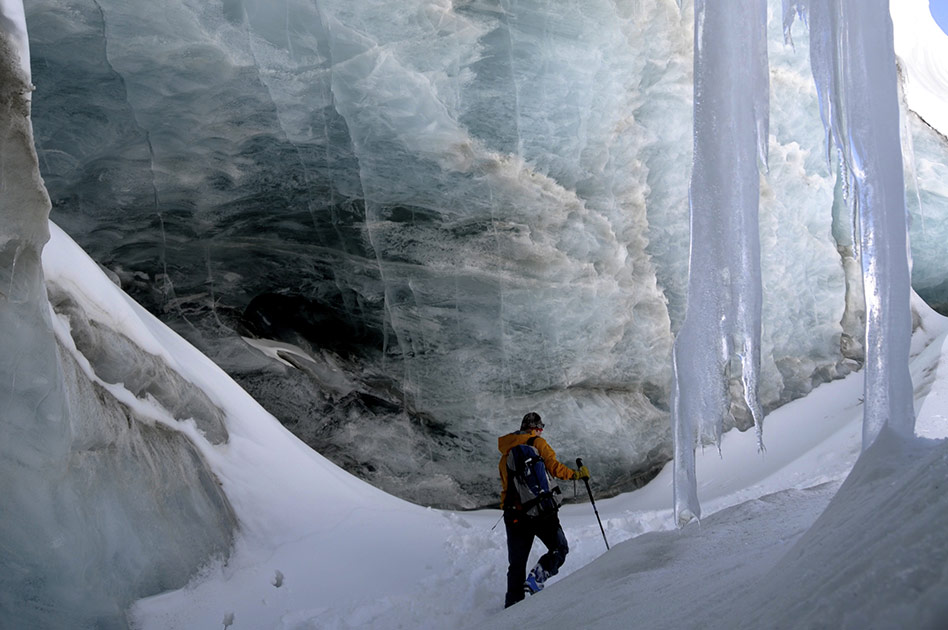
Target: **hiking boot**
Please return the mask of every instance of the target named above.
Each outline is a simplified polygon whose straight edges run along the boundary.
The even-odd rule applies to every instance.
[[[528,575],[524,583],[524,591],[528,594],[534,594],[542,590],[547,576],[546,572],[538,563],[531,571]]]

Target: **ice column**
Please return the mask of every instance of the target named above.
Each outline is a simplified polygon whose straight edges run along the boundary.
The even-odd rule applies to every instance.
[[[28,65],[21,61],[27,53],[22,5],[19,1],[0,0],[0,331],[0,428],[0,458],[11,448],[10,458],[28,466],[35,458],[35,452],[14,440],[30,433],[13,427],[34,422],[50,424],[50,429],[42,439],[50,450],[62,454],[68,437],[62,421],[66,408],[56,348],[50,328],[49,309],[42,277],[41,250],[49,236],[47,219],[50,203],[37,168],[29,116],[31,86]]]
[[[39,521],[55,524],[60,515],[55,511],[47,511],[47,495],[56,489],[37,480],[46,475],[51,463],[66,459],[71,436],[66,420],[67,404],[42,276],[41,250],[48,237],[49,201],[39,175],[29,119],[30,79],[23,57],[27,52],[20,34],[26,32],[19,1],[0,0],[0,332],[0,477],[3,487],[0,497],[0,627],[28,626],[37,620],[18,614],[32,594],[16,587],[21,584],[39,584],[48,579],[47,568],[58,564],[71,551],[58,543],[54,525],[45,530],[34,525]],[[35,560],[37,554],[43,554],[45,560]]]
[[[40,175],[30,121],[30,83],[26,29],[21,0],[0,0],[0,628],[127,628],[125,608],[139,597],[183,586],[196,569],[214,555],[223,556],[231,547],[236,520],[227,498],[194,443],[173,428],[176,417],[200,422],[201,410],[213,406],[206,396],[196,395],[170,367],[114,330],[91,320],[67,289],[50,284],[50,304],[40,255],[49,235],[49,200]],[[141,396],[127,388],[134,382],[141,384]],[[129,397],[113,395],[122,386]],[[158,410],[166,401],[171,403],[166,413]],[[140,406],[131,402],[135,397],[146,401]],[[219,426],[220,442],[228,434]]]
[[[769,103],[769,76],[766,43],[766,0],[743,0],[725,4],[699,0],[695,2],[694,78],[694,163],[690,193],[691,219],[690,266],[687,315],[675,341],[672,419],[675,444],[674,506],[679,526],[700,515],[693,458],[698,439],[718,441],[729,405],[728,381],[739,373],[744,392],[744,403],[751,412],[760,437],[762,413],[757,398],[760,351],[761,287],[758,218],[759,184],[758,160],[766,162]]]
[[[868,448],[885,425],[904,435],[912,435],[914,428],[913,390],[908,365],[911,330],[909,262],[896,67],[893,45],[893,29],[887,0],[810,0],[809,14],[811,67],[819,94],[821,112],[827,131],[827,149],[835,142],[843,166],[844,188],[853,207],[860,252],[866,305],[865,401],[862,448]]]

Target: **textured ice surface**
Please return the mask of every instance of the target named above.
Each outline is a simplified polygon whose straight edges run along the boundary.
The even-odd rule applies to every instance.
[[[0,0],[0,29],[5,33],[6,41],[4,53],[10,57],[19,68],[21,75],[29,86],[30,78],[30,60],[28,36],[25,17],[25,12],[22,0]]]
[[[939,134],[913,115],[909,121],[913,142],[912,152],[914,172],[909,175],[909,184],[915,183],[912,175],[925,184],[919,185],[917,199],[910,195],[907,200],[912,216],[910,224],[910,242],[912,250],[912,280],[914,288],[942,312],[948,310],[948,279],[937,261],[944,257],[940,254],[942,245],[948,237],[940,217],[944,216],[944,209],[948,203],[948,160],[939,156],[938,150],[946,145],[946,137]]]
[[[53,314],[44,282],[40,251],[48,238],[49,200],[40,178],[29,120],[28,77],[22,71],[8,32],[9,3],[0,4],[0,181],[0,395],[0,515],[0,626],[7,628],[97,627],[118,628],[126,626],[124,610],[137,597],[184,585],[191,574],[212,555],[228,550],[235,522],[228,502],[190,438],[174,429],[175,418],[161,407],[167,404],[180,419],[200,424],[203,416],[207,435],[225,439],[227,434],[202,395],[141,348],[110,331],[100,330],[94,340],[69,332],[95,327],[75,305],[76,296],[60,290],[53,300],[64,312]],[[129,391],[121,383],[136,380]]]
[[[836,3],[822,0],[810,2],[808,13],[811,32],[811,64],[821,103],[820,107],[829,140],[828,150],[837,147],[846,199],[853,209],[866,307],[865,398],[863,444],[866,449],[885,426],[907,437],[914,433],[913,389],[908,364],[912,319],[909,302],[911,294],[900,123],[898,83],[889,8],[886,1]]]
[[[279,1],[145,3],[113,0],[36,0],[28,4],[36,97],[34,116],[41,167],[53,200],[53,217],[122,282],[123,288],[208,353],[300,436],[372,482],[425,503],[472,505],[496,500],[492,440],[534,406],[555,424],[557,446],[566,456],[583,455],[608,486],[625,485],[672,454],[668,421],[671,342],[684,317],[688,255],[687,197],[691,158],[692,10],[664,0],[563,2]],[[768,35],[771,61],[770,170],[761,181],[760,227],[762,280],[761,401],[768,410],[851,368],[861,349],[859,309],[846,309],[845,248],[833,239],[833,184],[802,32],[785,46],[780,8],[772,3]],[[924,229],[934,243],[944,234],[945,198],[938,168],[946,149],[938,138],[916,145]],[[295,366],[269,359],[242,342],[242,335],[298,347],[305,357]],[[942,257],[928,256],[914,274],[932,288],[945,276]],[[749,427],[751,417],[736,407],[736,423]]]
[[[760,440],[763,416],[758,397],[762,300],[759,226],[758,221],[760,190],[758,164],[765,167],[769,120],[769,68],[767,50],[765,0],[746,0],[725,6],[695,2],[694,161],[690,194],[691,239],[688,311],[674,346],[674,390],[671,410],[675,443],[675,512],[679,525],[700,516],[693,454],[700,440],[719,443],[732,400],[743,404],[753,420]],[[729,396],[729,380],[736,381],[740,396]]]
[[[767,131],[766,99],[758,96],[769,83],[766,49],[757,30],[765,27],[765,5],[750,2],[709,8],[699,1],[695,7],[695,149],[691,193],[691,265],[688,312],[675,344],[675,389],[672,410],[675,438],[675,512],[679,526],[700,515],[693,454],[699,437],[718,443],[728,400],[727,381],[739,369],[744,397],[759,428],[761,417],[756,411],[759,326],[759,248],[757,224],[759,185],[753,151],[759,134]],[[839,249],[852,248],[862,270],[861,280],[865,311],[865,409],[862,441],[866,449],[886,425],[906,437],[914,434],[913,388],[908,366],[911,331],[909,259],[898,88],[889,4],[883,0],[871,3],[812,1],[805,9],[792,2],[784,2],[784,30],[788,37],[796,14],[807,17],[810,28],[810,61],[826,135],[826,157],[838,155],[838,180],[833,202],[834,234]],[[854,227],[851,239],[842,225],[847,213]],[[847,271],[847,287],[851,292],[859,282]],[[844,267],[850,257],[841,250]],[[856,301],[847,295],[847,307]]]

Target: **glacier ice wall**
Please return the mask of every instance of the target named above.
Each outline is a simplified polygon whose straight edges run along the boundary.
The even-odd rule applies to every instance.
[[[667,0],[562,2],[330,1],[120,2],[116,0],[36,0],[27,6],[37,95],[34,116],[41,167],[53,200],[53,217],[138,300],[203,349],[309,444],[374,483],[418,502],[468,506],[495,500],[493,437],[531,407],[551,420],[560,452],[585,456],[605,486],[628,487],[672,455],[668,419],[671,342],[684,316],[688,249],[687,195],[691,157],[691,9]],[[828,168],[803,34],[794,48],[784,44],[779,9],[769,23],[771,78],[770,172],[761,180],[760,236],[763,286],[760,396],[768,409],[852,368],[861,355],[859,309],[847,309],[846,245],[833,238],[833,172]],[[946,204],[934,177],[945,145],[932,137],[915,145],[922,201]],[[928,235],[942,234],[937,210],[924,206]],[[740,427],[752,423],[746,408],[729,410]]]
[[[31,81],[19,64],[26,51],[9,37],[10,2],[0,6],[0,183],[0,357],[0,532],[0,627],[125,627],[125,607],[139,596],[181,586],[204,561],[229,549],[235,524],[230,506],[196,448],[184,434],[145,415],[129,404],[140,397],[160,405],[173,401],[179,418],[208,415],[208,439],[216,428],[218,439],[227,439],[219,418],[214,418],[213,404],[139,347],[100,327],[92,344],[85,343],[95,326],[68,289],[45,286],[40,254],[49,236],[47,218],[50,203],[39,174],[29,117]],[[130,391],[122,383],[138,375],[139,391]]]

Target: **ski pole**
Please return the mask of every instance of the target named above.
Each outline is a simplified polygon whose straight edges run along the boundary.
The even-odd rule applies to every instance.
[[[503,518],[503,513],[500,518],[496,521],[494,525],[491,529],[490,531],[494,531],[494,530]]]
[[[595,504],[592,492],[590,487],[588,478],[584,478],[583,480],[586,486],[587,491],[602,534],[607,550],[611,549],[610,548],[608,541],[606,537],[602,523]],[[583,464],[581,458],[577,458],[576,461],[577,468],[582,468]]]

